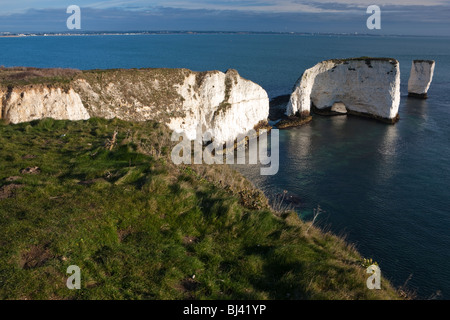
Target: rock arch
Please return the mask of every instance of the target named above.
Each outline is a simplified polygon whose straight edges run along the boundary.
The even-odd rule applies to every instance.
[[[338,59],[324,61],[305,71],[295,85],[287,106],[286,115],[298,114],[304,116],[309,115],[312,109],[321,114],[336,114],[337,108],[342,111],[342,103],[345,107],[345,111],[349,113],[373,118],[394,124],[398,119],[398,112],[400,100],[400,76],[399,61],[389,58],[364,58]]]

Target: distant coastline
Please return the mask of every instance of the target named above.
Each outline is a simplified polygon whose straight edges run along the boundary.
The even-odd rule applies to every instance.
[[[24,37],[37,36],[97,36],[101,35],[104,36],[125,35],[129,36],[142,35],[222,35],[246,35],[244,34],[253,35],[289,35],[312,36],[356,36],[358,37],[362,36],[373,37],[426,37],[428,36],[414,35],[382,34],[358,33],[327,33],[295,32],[268,32],[260,31],[262,32],[250,31],[173,31],[167,30],[165,31],[100,31],[58,32],[0,32],[0,38]]]

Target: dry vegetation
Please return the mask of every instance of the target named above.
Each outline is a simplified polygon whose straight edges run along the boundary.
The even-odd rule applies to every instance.
[[[80,70],[73,69],[53,68],[44,69],[28,67],[12,67],[6,68],[2,65],[0,68],[0,86],[20,86],[32,84],[45,84],[49,85],[64,84],[70,83],[77,75],[81,74]]]

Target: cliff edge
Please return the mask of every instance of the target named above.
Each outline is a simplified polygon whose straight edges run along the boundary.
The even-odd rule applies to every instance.
[[[107,119],[116,118],[129,121],[141,121],[154,120],[168,125],[170,129],[185,133],[189,139],[195,139],[198,127],[204,132],[209,131],[215,141],[223,143],[233,140],[240,134],[245,134],[261,122],[267,121],[269,113],[269,100],[266,91],[258,85],[241,77],[236,70],[229,69],[226,73],[218,71],[196,72],[186,69],[125,69],[76,71],[70,72],[65,69],[3,68],[0,72],[0,86],[1,118],[12,123],[21,123],[48,117],[59,120],[84,120],[94,116]]]

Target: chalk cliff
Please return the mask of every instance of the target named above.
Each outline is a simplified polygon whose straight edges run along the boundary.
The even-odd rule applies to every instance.
[[[195,72],[185,69],[136,69],[120,70],[94,70],[82,72],[63,84],[40,85],[30,84],[14,86],[0,84],[0,99],[2,107],[1,117],[12,123],[24,122],[47,117],[58,119],[79,120],[86,119],[90,117],[117,118],[130,121],[138,121],[155,120],[166,124],[173,130],[185,132],[190,139],[195,139],[197,127],[204,132],[209,131],[214,140],[223,143],[234,139],[240,134],[244,134],[262,122],[267,121],[269,110],[269,101],[266,91],[258,85],[241,77],[236,70],[229,70],[225,73],[217,71]]]
[[[26,88],[13,88],[0,90],[0,100],[2,107],[2,118],[12,123],[20,123],[48,117],[60,120],[68,119],[71,120],[82,120],[89,119],[89,114],[81,101],[80,96],[71,89],[67,90],[45,86],[38,85],[34,85]]]
[[[409,81],[408,82],[408,92],[410,96],[421,98],[427,98],[427,93],[433,78],[435,66],[435,61],[431,60],[414,60],[412,63]]]
[[[317,113],[330,115],[347,113],[365,116],[391,123],[398,121],[398,111],[400,100],[400,72],[398,60],[387,58],[369,58],[336,59],[324,61],[305,71],[296,83],[287,106],[286,115],[299,114],[303,116],[309,115],[311,108]]]

